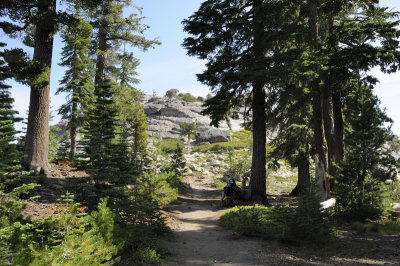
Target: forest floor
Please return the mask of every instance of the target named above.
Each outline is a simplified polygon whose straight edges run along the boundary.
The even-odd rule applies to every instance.
[[[330,244],[323,247],[307,246],[293,246],[257,237],[246,237],[224,228],[220,225],[219,218],[228,208],[219,207],[219,200],[221,196],[221,192],[212,187],[212,180],[191,175],[186,177],[184,181],[187,185],[181,192],[178,200],[168,206],[165,210],[172,233],[164,236],[163,241],[173,254],[164,261],[163,265],[400,265],[400,236],[383,236],[376,234],[359,233],[350,229],[341,228],[337,229],[339,235],[332,240]]]

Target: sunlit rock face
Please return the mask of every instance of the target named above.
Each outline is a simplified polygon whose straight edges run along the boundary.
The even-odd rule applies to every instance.
[[[180,133],[180,125],[183,123],[193,123],[195,121],[200,131],[196,134],[196,143],[200,144],[207,143],[226,142],[231,140],[231,134],[227,131],[229,127],[226,122],[221,122],[219,128],[210,126],[211,118],[201,115],[202,109],[203,111],[202,102],[187,102],[173,98],[161,97],[145,95],[142,98],[142,103],[144,106],[144,111],[148,118],[148,133],[150,138],[153,138],[157,136],[161,139],[174,138],[181,138]],[[243,119],[240,114],[236,119],[232,119],[230,122],[232,130],[240,130]]]

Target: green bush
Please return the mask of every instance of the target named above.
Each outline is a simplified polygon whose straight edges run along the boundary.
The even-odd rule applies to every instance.
[[[186,102],[198,102],[199,100],[195,97],[189,93],[187,93],[183,95],[180,99]]]
[[[98,206],[98,211],[94,211],[91,215],[86,214],[80,206],[72,200],[73,196],[68,194],[61,199],[62,203],[58,205],[58,213],[52,216],[39,217],[32,220],[24,220],[22,219],[13,221],[7,218],[8,226],[1,226],[0,235],[0,243],[1,265],[74,265],[112,264],[120,259],[116,256],[125,243],[119,239],[119,235],[118,227],[115,223],[115,215],[107,206],[106,200],[101,200]],[[2,216],[2,222],[6,221],[6,216]]]
[[[173,138],[169,139],[165,139],[160,141],[159,144],[162,152],[167,153],[172,153],[176,152],[180,149],[183,150],[184,146],[184,144],[182,140],[178,138]]]
[[[323,244],[329,240],[332,233],[332,227],[329,221],[327,213],[322,212],[318,197],[312,191],[304,195],[299,201],[299,206],[295,209],[287,207],[240,206],[235,207],[225,213],[221,217],[221,221],[224,226],[246,235],[258,235],[269,238],[274,239],[293,242],[302,242]]]
[[[245,235],[261,235],[265,237],[276,239],[286,238],[288,220],[291,216],[292,210],[288,208],[275,207],[277,208],[259,206],[236,206],[222,215],[221,217],[221,221],[224,226]]]
[[[351,223],[351,228],[359,232],[374,233],[378,233],[382,235],[400,235],[400,221],[398,220],[380,220],[382,221],[366,222],[355,221]]]
[[[338,182],[335,187],[335,194],[337,201],[335,208],[335,214],[341,218],[350,221],[354,220],[365,221],[369,219],[377,219],[382,215],[385,209],[384,204],[384,197],[385,191],[383,183],[374,179],[367,177],[363,183],[363,187],[362,190],[358,184],[346,182]]]
[[[228,162],[227,162],[229,166],[227,169],[224,169],[222,174],[225,176],[230,175],[237,180],[238,180],[244,177],[250,177],[251,167],[251,160],[252,160],[248,153],[242,154],[231,151],[228,155]]]
[[[298,206],[293,214],[293,218],[289,222],[289,238],[293,240],[300,241],[298,240],[314,243],[320,243],[327,242],[332,234],[332,226],[330,222],[328,213],[322,210],[320,202],[320,197],[313,191],[305,191],[299,199]]]
[[[61,213],[54,218],[57,223],[57,228],[61,231],[64,236],[62,242],[58,245],[54,247],[48,246],[36,253],[36,258],[31,265],[88,265],[113,264],[121,259],[117,255],[124,245],[123,241],[119,240],[119,234],[118,227],[115,223],[115,215],[107,206],[107,201],[103,199],[98,206],[98,210],[89,215],[79,212],[79,205],[71,201],[63,208]],[[68,201],[63,202],[68,203]]]
[[[225,151],[231,149],[243,149],[247,147],[247,144],[243,142],[239,141],[231,141],[229,142],[222,142],[204,145],[200,145],[196,146],[191,150],[194,152],[218,152]]]

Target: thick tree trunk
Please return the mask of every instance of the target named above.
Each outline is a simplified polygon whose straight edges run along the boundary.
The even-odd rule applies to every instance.
[[[250,186],[252,191],[252,201],[257,202],[261,202],[264,204],[268,204],[266,196],[266,130],[265,93],[263,80],[263,76],[256,76],[253,81],[253,139],[253,150],[251,174]],[[255,72],[262,68],[262,64],[257,62],[257,59],[264,58],[262,40],[263,42],[263,30],[262,19],[257,19],[264,15],[258,10],[262,3],[262,0],[254,0],[253,6],[254,12],[254,40],[253,55],[256,61],[255,64]]]
[[[342,108],[341,97],[339,93],[334,93],[333,98],[332,97],[335,128],[335,133],[337,148],[337,157],[339,163],[344,157],[344,128],[343,121]]]
[[[310,178],[309,161],[307,157],[303,154],[301,154],[300,156],[299,154],[297,165],[298,163],[298,181],[296,186],[292,191],[289,196],[296,196],[300,194],[305,191],[310,190],[311,184]]]
[[[324,131],[328,149],[328,166],[327,171],[331,178],[335,178],[337,172],[335,164],[338,163],[338,150],[337,139],[335,135],[335,131],[334,116],[332,98],[332,92],[330,89],[326,89],[323,94],[323,111]],[[331,179],[331,186],[332,188],[333,179]]]
[[[316,153],[315,158],[315,176],[317,191],[322,200],[326,200],[330,195],[330,185],[329,181],[326,176],[327,168],[327,157],[325,153],[324,142],[323,124],[322,115],[322,109],[321,96],[317,94],[318,95],[314,95],[313,103],[314,137]]]
[[[50,166],[48,160],[49,126],[50,83],[50,75],[52,56],[54,32],[55,32],[55,24],[56,0],[40,0],[38,4],[38,12],[37,16],[39,20],[36,24],[34,53],[33,60],[42,63],[47,67],[46,79],[45,85],[37,80],[31,84],[30,100],[25,148],[27,154],[26,161],[29,165],[30,169],[36,174],[43,173],[46,175],[50,175]]]
[[[319,86],[318,80],[313,80],[310,85],[313,92],[313,116],[314,136],[316,153],[315,158],[315,175],[317,191],[320,196],[322,200],[326,200],[330,195],[330,185],[329,181],[326,176],[327,166],[327,160],[324,147],[323,117],[322,112],[322,107],[321,92]],[[308,0],[309,30],[309,41],[312,51],[316,52],[319,48],[318,15],[317,8],[315,2],[312,0]]]

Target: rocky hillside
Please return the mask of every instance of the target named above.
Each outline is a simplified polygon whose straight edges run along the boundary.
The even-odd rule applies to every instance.
[[[230,141],[231,137],[229,132],[226,132],[229,128],[226,122],[221,122],[219,128],[210,126],[211,118],[201,115],[202,109],[203,111],[202,102],[187,102],[179,99],[146,95],[142,96],[142,102],[144,105],[144,112],[149,118],[147,122],[148,126],[148,132],[151,139],[157,135],[162,139],[173,138],[180,138],[180,125],[183,123],[191,123],[196,122],[199,128],[199,131],[196,135],[196,142],[200,144]],[[231,128],[235,131],[241,129],[241,124],[243,121],[242,115],[237,118],[239,119],[231,119]]]
[[[180,125],[183,123],[191,123],[196,122],[199,129],[199,131],[196,136],[196,142],[193,144],[204,144],[231,141],[231,135],[228,131],[229,127],[225,121],[221,122],[219,128],[210,126],[211,118],[201,115],[201,111],[205,108],[202,107],[203,102],[189,102],[177,99],[170,99],[166,97],[143,95],[141,101],[144,106],[144,111],[148,118],[148,132],[150,140],[158,135],[159,139],[177,138],[181,138],[180,134]],[[230,120],[231,128],[234,131],[240,130],[244,119],[240,113],[238,117],[239,118]],[[56,125],[61,129],[54,132],[58,137],[65,136],[68,122],[67,120],[62,120]]]

